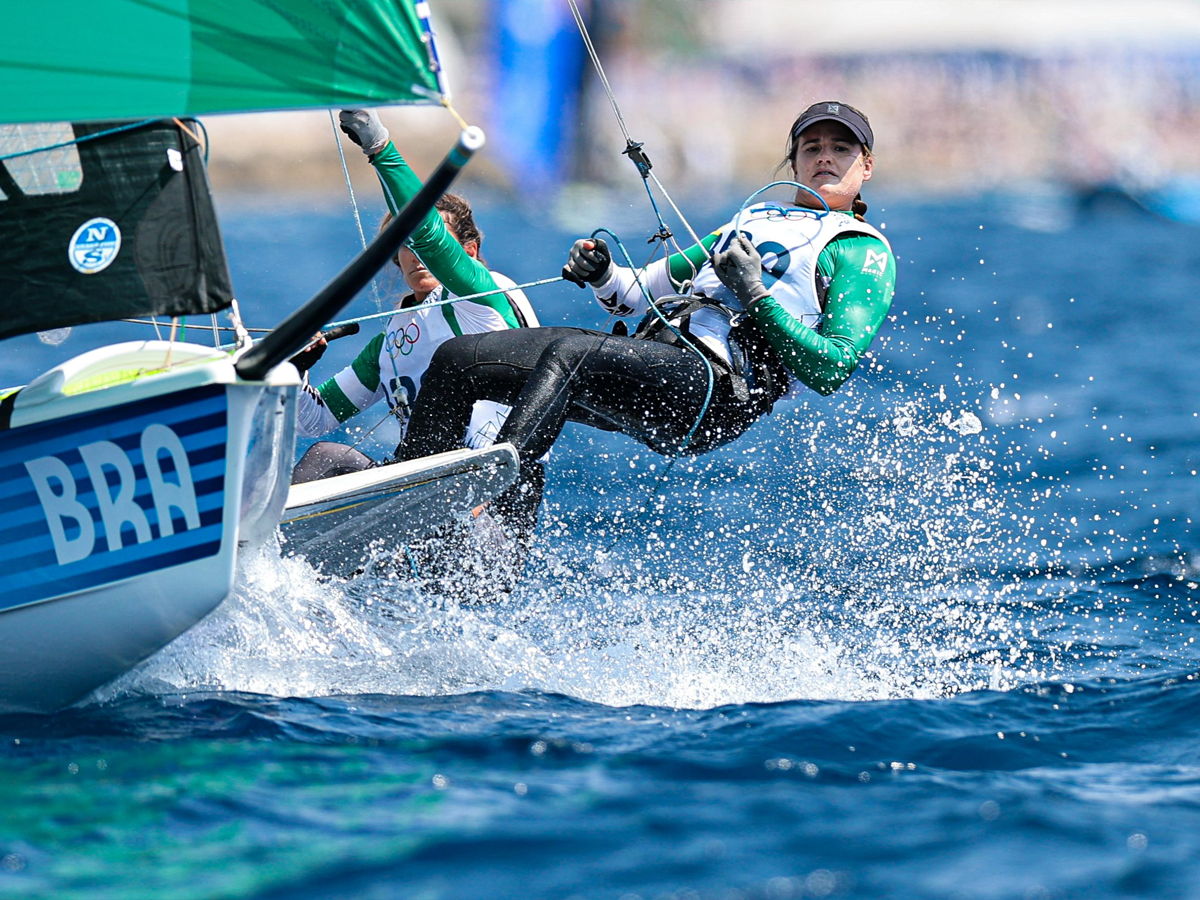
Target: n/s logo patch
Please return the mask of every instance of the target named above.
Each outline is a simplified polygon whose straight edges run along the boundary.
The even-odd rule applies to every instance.
[[[68,255],[71,265],[82,274],[94,274],[108,267],[115,259],[121,248],[121,233],[115,222],[108,218],[98,217],[89,220],[79,226],[69,242]]]
[[[881,276],[885,274],[887,265],[887,256],[886,252],[878,252],[868,249],[866,252],[866,260],[862,269],[862,273],[872,274]]]

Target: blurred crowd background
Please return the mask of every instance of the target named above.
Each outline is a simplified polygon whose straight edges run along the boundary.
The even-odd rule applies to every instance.
[[[852,0],[583,0],[581,6],[632,136],[644,142],[661,179],[692,193],[764,183],[782,159],[788,128],[798,112],[817,100],[837,99],[863,109],[875,127],[879,185],[892,191],[957,194],[1039,184],[1083,192],[1118,190],[1135,195],[1192,191],[1200,175],[1200,3],[1195,0]],[[431,0],[439,45],[457,110],[488,132],[489,147],[471,177],[538,201],[580,184],[629,186],[633,168],[620,154],[624,139],[583,46],[566,0]],[[213,179],[218,190],[345,191],[328,114],[317,112],[211,117]],[[445,152],[458,128],[444,109],[394,109],[382,111],[400,149],[423,173]],[[357,164],[353,174],[367,187],[371,172]]]

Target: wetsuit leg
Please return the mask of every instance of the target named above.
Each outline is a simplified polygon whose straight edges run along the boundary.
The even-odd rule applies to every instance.
[[[541,328],[467,335],[440,345],[426,373],[400,454],[404,460],[460,447],[473,403],[484,398],[515,407],[496,440],[513,442],[525,460],[537,460],[550,448],[568,419],[604,422],[662,452],[676,452],[702,409],[708,388],[708,369],[698,355],[686,348],[579,329]],[[723,426],[719,441],[711,435],[704,441],[709,448],[737,436],[756,416],[742,416],[735,431]],[[711,405],[725,407],[724,422],[733,401],[721,379]]]
[[[475,400],[487,399],[513,406],[546,346],[554,340],[554,333],[570,332],[575,329],[537,328],[466,334],[441,344],[435,352],[423,377],[405,437],[397,452],[397,458],[405,460],[460,448],[463,443]]]
[[[319,441],[309,448],[294,468],[292,476],[292,484],[302,484],[325,478],[364,470],[372,467],[376,464],[368,457],[354,448],[335,442]]]

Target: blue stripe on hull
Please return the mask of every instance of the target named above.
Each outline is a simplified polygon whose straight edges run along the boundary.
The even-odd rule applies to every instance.
[[[44,443],[62,449],[64,429],[70,429],[71,443],[77,446],[99,440],[114,440],[112,428],[120,427],[119,435],[141,432],[148,424],[159,423],[173,426],[202,419],[205,415],[216,414],[224,418],[226,409],[223,385],[211,385],[183,392],[150,398],[145,400],[20,427],[6,433],[5,437],[28,432],[26,439],[16,448],[7,440],[0,440],[0,468],[13,465],[19,466],[25,459],[55,451],[40,449]],[[176,398],[193,393],[197,395],[181,405]]]
[[[19,508],[0,513],[0,544],[27,537],[29,525],[45,518],[35,490],[29,489],[8,498],[0,498],[0,509],[11,503]],[[223,480],[225,468],[224,445],[219,445],[220,456],[217,461],[194,466],[191,470],[199,500],[203,495],[221,487],[218,482]],[[157,525],[157,514],[154,501],[144,469],[139,465],[134,465],[134,471],[138,479],[138,489],[133,499],[144,512],[154,529]],[[91,509],[96,509],[95,492],[89,489],[79,491],[77,498]],[[87,473],[84,466],[70,468],[77,484],[87,484]],[[193,454],[189,451],[189,459],[202,458],[209,455],[206,451]],[[26,474],[26,487],[31,483]]]
[[[220,549],[220,539],[175,551],[169,554],[119,564],[105,570],[72,576],[48,584],[39,584],[5,593],[0,601],[0,611],[34,603],[88,589],[94,589],[110,583],[216,555]]]

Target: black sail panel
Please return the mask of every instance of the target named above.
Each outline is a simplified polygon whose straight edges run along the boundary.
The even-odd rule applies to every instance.
[[[193,136],[196,123],[165,120],[120,130],[121,122],[36,126],[0,126],[0,159],[0,190],[0,338],[79,324],[148,315],[176,316],[212,313],[228,307],[234,295],[199,142]],[[59,149],[18,156],[11,154],[64,141],[78,140]]]

